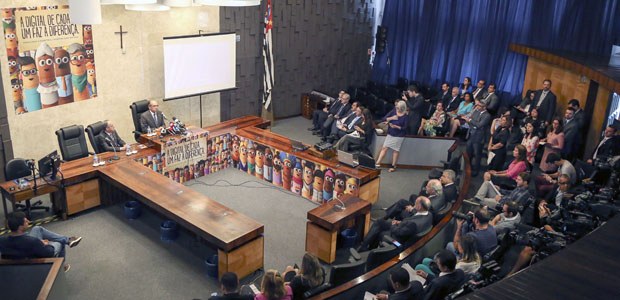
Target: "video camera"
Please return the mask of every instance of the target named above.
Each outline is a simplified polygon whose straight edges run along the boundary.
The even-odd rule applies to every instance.
[[[516,245],[528,246],[538,253],[540,260],[566,247],[569,240],[564,234],[546,230],[543,228],[537,228],[522,224],[516,224],[516,229],[508,234],[513,240]]]
[[[491,260],[481,265],[477,272],[472,275],[471,279],[464,284],[461,289],[455,292],[448,295],[445,299],[454,299],[489,285],[501,279],[498,275],[501,269],[500,265],[494,260]]]
[[[459,212],[453,212],[452,216],[455,218],[464,220],[469,223],[472,223],[474,215],[472,214],[466,214]]]

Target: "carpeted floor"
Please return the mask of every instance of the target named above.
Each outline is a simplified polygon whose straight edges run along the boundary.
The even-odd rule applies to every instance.
[[[215,249],[209,247],[183,231],[178,241],[166,243],[159,240],[159,226],[163,219],[151,210],[144,209],[141,219],[129,221],[123,217],[122,204],[113,206],[93,209],[73,216],[67,221],[59,221],[45,224],[46,228],[62,234],[83,236],[84,240],[79,246],[67,251],[67,261],[73,266],[66,275],[72,299],[207,299],[211,293],[219,290],[219,286],[215,279],[207,277],[204,260],[215,253]],[[304,253],[306,212],[314,207],[313,203],[275,187],[262,185],[257,179],[239,171],[228,169],[202,178],[187,185],[260,222],[265,225],[265,268],[283,269],[288,264],[299,263]],[[380,208],[388,206],[397,200],[418,192],[427,175],[427,171],[399,169],[396,173],[381,172],[380,200],[373,206],[372,217],[377,218],[384,213]],[[277,121],[272,128],[274,132],[311,144],[318,142],[318,138],[305,129],[311,125],[310,120],[297,117]],[[260,273],[243,278],[242,283],[260,280]],[[35,218],[46,217],[47,213],[35,213]],[[41,197],[48,204],[48,197]]]

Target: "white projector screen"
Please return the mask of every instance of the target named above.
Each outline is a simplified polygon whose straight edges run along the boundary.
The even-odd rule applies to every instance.
[[[164,100],[168,100],[236,88],[235,87],[236,53],[236,44],[235,33],[193,36],[165,37],[163,41],[164,49],[164,68],[165,90]]]

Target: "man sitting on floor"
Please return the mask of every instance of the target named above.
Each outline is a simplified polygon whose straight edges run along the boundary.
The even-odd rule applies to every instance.
[[[0,238],[0,252],[4,258],[18,259],[31,258],[65,257],[65,246],[74,247],[81,241],[82,237],[67,237],[50,231],[40,226],[35,226],[27,233],[26,231],[30,223],[23,212],[13,212],[8,215],[7,222],[11,232],[9,236]],[[69,264],[65,264],[65,272],[70,268]]]
[[[415,210],[415,214],[406,218],[401,221],[397,220],[391,220],[379,219],[372,225],[368,233],[357,250],[359,252],[376,247],[383,235],[387,234],[399,241],[402,245],[419,232],[427,232],[432,226],[433,217],[429,210],[431,206],[431,201],[428,197],[419,196],[416,200],[413,210]]]

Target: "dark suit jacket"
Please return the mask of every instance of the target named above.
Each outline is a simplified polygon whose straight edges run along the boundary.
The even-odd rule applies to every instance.
[[[406,218],[402,220],[399,224],[391,226],[390,231],[390,235],[401,243],[405,243],[407,240],[415,235],[419,232],[424,232],[431,228],[433,220],[433,216],[431,212],[426,215],[414,215]]]
[[[434,214],[440,211],[445,208],[447,203],[446,202],[444,195],[440,195],[431,195],[427,197],[431,200],[431,210]]]
[[[582,108],[579,111],[575,112],[573,119],[575,122],[576,120],[579,127],[579,131],[580,131],[585,128],[585,114]]]
[[[612,137],[606,141],[599,147],[597,155],[597,158],[607,158],[612,157],[618,155],[620,155],[620,136],[616,136],[618,135]],[[594,153],[596,150],[596,146],[592,153],[592,154],[588,157],[593,158]],[[597,148],[600,143],[600,140],[598,144],[597,142]]]
[[[543,100],[542,104],[538,108],[539,118],[550,123],[554,117],[556,108],[557,100],[555,95],[553,92],[549,91],[547,95]],[[534,97],[532,105],[536,106],[539,100],[543,90],[537,90]]]
[[[215,296],[210,297],[209,300],[253,300],[254,298],[253,296],[249,295],[241,295],[238,293],[232,293],[228,294]]]
[[[449,112],[456,110],[459,106],[462,100],[461,99],[458,95],[457,95],[452,103],[449,102],[452,100],[451,94],[443,103],[444,107],[444,111]]]
[[[487,107],[486,107],[488,112],[493,116],[495,116],[500,106],[500,100],[496,93],[493,93],[486,98]]]
[[[455,202],[457,199],[458,195],[458,191],[455,183],[453,183],[451,184],[443,187],[443,195],[446,202],[451,203]]]
[[[477,88],[478,87],[474,88],[472,92],[472,96],[474,96],[474,99],[480,100],[485,98],[488,94],[488,92],[485,88],[481,88],[483,89],[477,93],[479,94],[475,95]]]
[[[409,122],[408,126],[410,134],[416,134],[420,126],[422,117],[424,113],[425,102],[422,95],[418,95],[418,96],[408,100],[406,102],[409,109]]]
[[[119,136],[115,130],[110,137],[104,130],[100,134],[96,136],[96,141],[100,151],[109,152],[115,151],[119,151],[121,147],[125,145],[125,143]]]
[[[398,293],[394,293],[389,295],[389,299],[392,300],[416,300],[423,299],[424,294],[424,290],[423,287],[420,282],[416,281],[414,281],[410,283],[410,287],[408,290]]]
[[[565,123],[564,130],[564,146],[561,152],[564,157],[572,153],[575,153],[579,144],[580,134],[579,123],[574,118],[566,124]]]
[[[485,132],[489,131],[489,127],[491,122],[491,118],[490,114],[486,111],[481,112],[476,110],[472,115],[472,118],[469,123],[470,125],[469,134],[469,138],[472,142],[476,142],[480,143],[484,142]]]
[[[424,290],[425,295],[424,298],[426,300],[440,300],[445,298],[450,293],[455,291],[463,284],[465,280],[465,276],[463,271],[457,268],[454,272],[443,276],[436,277],[430,273],[426,280],[427,284]]]
[[[446,103],[451,99],[451,92],[449,89],[445,94],[441,91],[433,97],[431,99],[432,103],[435,104],[441,102],[445,104]]]
[[[141,131],[145,133],[147,132],[147,128],[150,127],[151,129],[155,129],[160,127],[164,125],[164,120],[163,113],[159,111],[157,113],[157,122],[156,124],[154,119],[149,109],[140,116]]]

